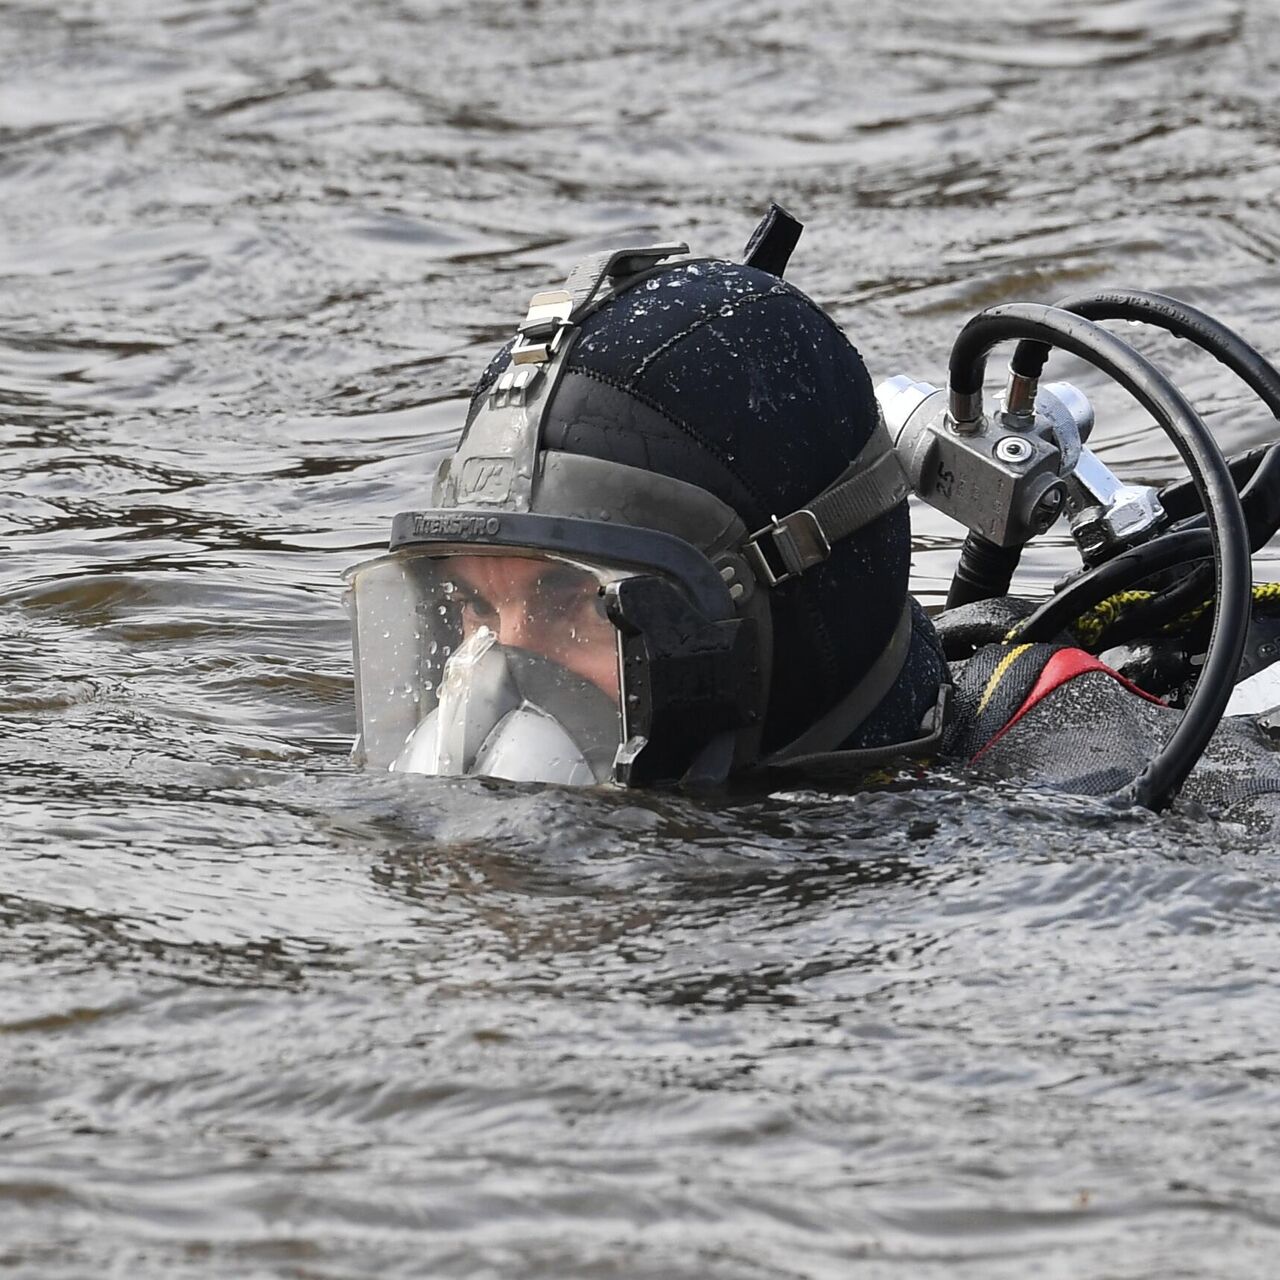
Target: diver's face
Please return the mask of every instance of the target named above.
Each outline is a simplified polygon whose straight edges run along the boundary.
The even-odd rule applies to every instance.
[[[588,572],[563,563],[514,557],[460,556],[450,564],[462,604],[463,640],[468,639],[483,628],[495,634],[500,644],[547,657],[594,684],[615,700],[620,696],[616,631],[605,615],[598,581]]]

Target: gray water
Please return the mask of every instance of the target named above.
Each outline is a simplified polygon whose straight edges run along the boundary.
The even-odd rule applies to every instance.
[[[843,323],[876,373],[940,377],[954,332],[979,307],[1120,283],[1177,292],[1280,353],[1280,12],[1261,0],[943,0],[439,3],[427,0],[0,0],[0,723],[0,1272],[37,1277],[587,1277],[782,1280],[835,1277],[1260,1277],[1280,1271],[1278,854],[1203,816],[1140,817],[944,772],[852,795],[811,790],[708,797],[582,792],[355,774],[345,756],[354,721],[339,571],[380,543],[394,511],[422,503],[434,456],[454,438],[468,386],[535,292],[597,247],[636,239],[687,238],[700,253],[736,255],[770,196],[810,224],[789,275]],[[1175,344],[1128,330],[1188,391],[1230,450],[1270,438],[1266,420],[1222,368]],[[1126,475],[1160,483],[1180,468],[1139,410],[1079,366],[1061,366],[1097,397],[1103,455]],[[915,590],[937,605],[959,546],[956,526],[916,508]],[[1042,592],[1075,554],[1057,532],[1030,555],[1019,582]]]

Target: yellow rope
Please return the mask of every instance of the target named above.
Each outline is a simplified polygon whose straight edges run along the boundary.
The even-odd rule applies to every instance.
[[[1096,644],[1104,632],[1131,608],[1152,598],[1155,593],[1148,591],[1128,591],[1118,593],[1099,602],[1074,622],[1071,629],[1079,642],[1087,647]],[[1255,605],[1280,605],[1280,581],[1253,585],[1252,598]],[[1161,628],[1164,633],[1175,633],[1191,625],[1213,604],[1212,600],[1206,600],[1181,617]],[[1012,638],[1012,631],[1006,640]]]
[[[1148,591],[1125,591],[1104,599],[1078,618],[1071,626],[1076,637],[1082,644],[1089,645],[1095,643],[1106,629],[1116,622],[1123,612],[1132,606],[1150,599],[1155,593]]]

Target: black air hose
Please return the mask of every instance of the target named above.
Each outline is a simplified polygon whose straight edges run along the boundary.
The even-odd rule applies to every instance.
[[[1265,447],[1251,475],[1239,492],[1246,520],[1252,550],[1256,552],[1266,545],[1280,527],[1280,442]],[[1198,511],[1176,527],[1203,527],[1207,524],[1204,511]]]
[[[953,415],[962,420],[980,398],[988,353],[997,343],[1012,339],[1052,345],[1088,360],[1131,393],[1165,428],[1187,467],[1208,517],[1214,548],[1218,607],[1202,673],[1186,711],[1167,742],[1116,799],[1158,810],[1168,804],[1199,758],[1220,721],[1235,682],[1247,634],[1251,604],[1251,561],[1244,515],[1227,463],[1194,409],[1162,373],[1120,339],[1083,317],[1053,308],[1030,304],[1010,304],[985,310],[966,324],[952,348],[949,372]],[[1035,639],[1023,627],[1019,638]]]
[[[1148,323],[1189,341],[1215,357],[1250,386],[1274,416],[1280,419],[1280,371],[1248,342],[1219,321],[1191,305],[1162,294],[1135,290],[1111,290],[1062,300],[1057,307],[1096,322],[1113,319]],[[966,539],[946,607],[1006,593],[1022,549],[1009,549],[998,566],[991,554],[992,545],[975,534]],[[1273,455],[1265,475],[1256,477],[1257,459],[1252,456],[1229,464],[1234,475],[1243,467],[1259,481],[1241,492],[1253,551],[1267,543],[1280,527],[1280,457]],[[1048,357],[1050,344],[1026,338],[1017,345],[1010,367],[1014,373],[1039,380]],[[1187,596],[1204,591],[1202,574],[1166,602],[1162,593],[1158,612],[1166,622],[1185,612]],[[1166,510],[1177,520],[1176,507],[1186,505],[1188,482],[1181,482],[1171,490]],[[1143,609],[1143,620],[1157,616]],[[987,545],[969,547],[975,539]]]
[[[949,609],[976,602],[1003,596],[1007,593],[1022,552],[1022,546],[1002,547],[972,530],[966,537],[961,550],[959,562],[953,576],[945,607]]]
[[[1147,323],[1195,344],[1232,371],[1256,393],[1272,415],[1280,420],[1280,371],[1255,348],[1227,326],[1197,308],[1167,295],[1137,290],[1109,290],[1063,300],[1058,307],[1093,321],[1122,320]],[[1280,448],[1272,446],[1263,451],[1241,493],[1251,549],[1256,552],[1272,538],[1280,526]],[[1201,603],[1209,590],[1209,576],[1202,567],[1156,596],[1152,601],[1112,628],[1106,638],[1109,644],[1124,643],[1148,630],[1176,620]],[[1024,376],[1039,378],[1050,351],[1047,344],[1025,339],[1016,347],[1010,369]],[[1186,481],[1175,488],[1174,502],[1185,509],[1190,493],[1184,497]],[[1238,469],[1236,461],[1228,463],[1235,478]],[[1203,513],[1193,528],[1204,524]]]
[[[1122,320],[1146,323],[1195,344],[1237,375],[1259,397],[1273,417],[1280,419],[1280,371],[1240,335],[1203,311],[1177,299],[1157,293],[1135,290],[1110,290],[1063,300],[1058,307],[1093,321]],[[1271,445],[1228,462],[1234,476],[1252,463],[1248,484],[1242,490],[1252,549],[1257,551],[1280,529],[1280,464]],[[1010,368],[1023,376],[1038,378],[1048,357],[1048,344],[1026,339],[1017,345]],[[1172,488],[1175,503],[1185,506],[1185,481]]]
[[[1098,648],[1123,644],[1150,634],[1156,629],[1175,622],[1211,598],[1213,587],[1212,565],[1200,564],[1146,602],[1128,612],[1107,629]],[[1280,444],[1264,447],[1262,461],[1255,466],[1252,475],[1240,494],[1251,550],[1256,552],[1266,545],[1280,525]],[[1203,511],[1175,526],[1171,532],[1207,528],[1207,519]]]
[[[1280,419],[1280,370],[1237,333],[1199,309],[1166,295],[1138,290],[1112,290],[1066,299],[1058,307],[1096,322],[1115,319],[1147,323],[1195,344],[1232,371],[1256,393],[1273,417]],[[1280,526],[1280,482],[1274,469],[1278,464],[1269,446],[1228,463],[1235,476],[1239,467],[1247,467],[1260,452],[1264,456],[1252,467],[1251,480],[1242,493],[1254,551],[1270,540]],[[1025,340],[1017,344],[1010,369],[1025,376],[1039,378],[1050,348],[1042,342]],[[1175,502],[1184,503],[1182,483],[1174,487]]]
[[[1069,631],[1074,622],[1104,600],[1137,585],[1157,573],[1211,557],[1213,553],[1212,537],[1208,529],[1191,529],[1167,533],[1122,552],[1075,579],[1044,602],[1015,631],[1019,642],[1053,642]]]
[[[1133,290],[1105,291],[1064,300],[1057,307],[1096,322],[1113,319],[1138,321],[1161,328],[1202,348],[1239,376],[1260,398],[1274,416],[1280,419],[1280,372],[1252,346],[1228,327],[1195,307],[1162,294]],[[1049,353],[1049,344],[1035,340],[1024,340],[1017,345],[1010,368],[1022,376],[1039,378]]]
[[[1159,492],[1158,496],[1168,518],[1174,523],[1203,515],[1194,487],[1188,479],[1184,478],[1166,484]],[[1275,448],[1275,444],[1265,444],[1226,458],[1237,489],[1243,495],[1245,487],[1254,475],[1265,456]]]

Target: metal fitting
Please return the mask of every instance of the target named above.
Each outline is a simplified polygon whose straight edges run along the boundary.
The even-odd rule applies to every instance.
[[[1059,517],[1065,504],[1065,489],[1060,483],[1045,491],[1033,509],[1032,520],[1040,532],[1046,531]]]
[[[995,456],[1002,461],[1017,465],[1027,461],[1034,455],[1034,448],[1027,440],[1019,436],[1010,435],[1000,439],[995,447]]]
[[[1094,563],[1115,549],[1142,540],[1165,521],[1165,514],[1155,489],[1149,486],[1124,484],[1091,450],[1085,449],[1069,481],[1071,507],[1077,512],[1071,523],[1072,534],[1086,563]]]
[[[881,383],[876,392],[889,432],[914,492],[925,501],[999,547],[1021,546],[1055,521],[1066,503],[1062,480],[1079,458],[1080,442],[1076,415],[1061,399],[1042,387],[1035,399],[1033,413],[1013,416],[1005,406],[990,418],[983,416],[981,394],[951,395],[928,384],[900,376]],[[1018,396],[1029,390],[1031,380],[1022,379],[1014,390]]]
[[[981,430],[983,423],[983,399],[981,389],[974,392],[965,393],[949,390],[949,426],[955,433],[963,435],[973,435]]]
[[[1006,413],[1017,418],[1033,419],[1038,391],[1038,378],[1024,376],[1011,370],[1004,398]]]
[[[1041,388],[1038,400],[1041,405],[1045,404],[1048,397],[1052,397],[1073,420],[1081,445],[1087,442],[1095,423],[1095,413],[1092,405],[1087,396],[1071,383],[1060,381],[1046,384]]]

